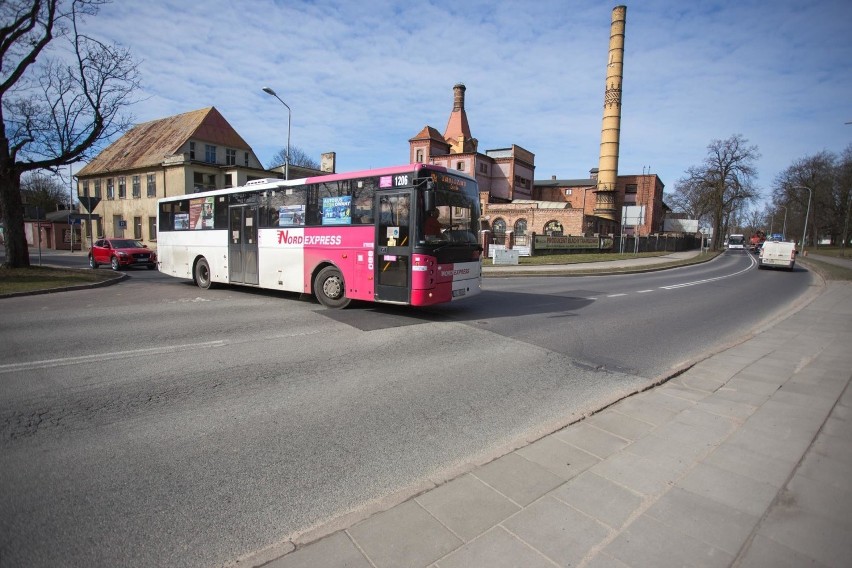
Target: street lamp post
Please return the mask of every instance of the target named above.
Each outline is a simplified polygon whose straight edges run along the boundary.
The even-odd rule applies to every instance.
[[[809,193],[809,197],[806,212],[806,216],[804,222],[804,226],[802,244],[802,253],[804,253],[805,247],[805,241],[807,229],[807,225],[809,213],[812,197],[812,191],[810,187],[804,186],[793,186],[793,189],[807,189]]]
[[[782,238],[786,240],[786,228],[787,212],[787,208],[786,206],[782,206],[778,206],[784,208],[785,211],[783,224],[782,229]]]
[[[290,142],[291,120],[291,108],[276,94],[274,90],[268,87],[265,87],[261,90],[277,99],[288,109],[288,123],[287,146],[285,161],[285,180],[289,180],[290,151]]]

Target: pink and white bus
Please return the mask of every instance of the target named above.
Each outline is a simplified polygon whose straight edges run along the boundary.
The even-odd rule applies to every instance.
[[[355,300],[426,306],[478,295],[481,288],[481,247],[478,240],[480,217],[478,186],[473,177],[442,167],[419,163],[395,167],[290,180],[267,179],[249,182],[246,186],[164,198],[158,204],[157,253],[161,273],[194,280],[204,290],[216,282],[312,294],[326,307],[343,308]]]

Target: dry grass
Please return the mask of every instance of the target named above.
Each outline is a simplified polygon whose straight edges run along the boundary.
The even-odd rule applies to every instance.
[[[9,268],[0,266],[0,296],[9,294],[42,291],[59,288],[97,283],[119,277],[119,275],[111,271],[84,269],[68,269],[45,267]]]

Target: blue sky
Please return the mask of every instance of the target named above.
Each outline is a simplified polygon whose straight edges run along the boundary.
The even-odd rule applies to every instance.
[[[85,25],[89,34],[126,45],[140,61],[144,89],[132,111],[138,123],[214,105],[252,147],[264,164],[287,143],[287,109],[260,89],[271,86],[292,110],[291,142],[318,160],[321,152],[336,151],[339,172],[408,162],[408,140],[428,124],[443,132],[452,108],[454,83],[466,84],[466,112],[480,151],[518,144],[536,155],[536,179],[587,177],[590,168],[597,167],[611,14],[617,2],[554,0],[518,1],[364,0],[360,2],[315,0],[206,0],[200,3],[171,0],[120,0],[106,6]],[[645,0],[627,5],[621,144],[619,174],[657,172],[670,192],[689,166],[701,164],[710,141],[741,134],[760,150],[758,187],[768,196],[774,178],[795,160],[825,150],[840,153],[852,140],[852,96],[852,2],[845,0],[785,1],[692,1]]]

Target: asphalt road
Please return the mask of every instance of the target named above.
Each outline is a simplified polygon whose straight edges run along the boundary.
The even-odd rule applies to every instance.
[[[333,312],[296,295],[232,288],[204,291],[156,272],[130,271],[131,279],[107,288],[0,300],[0,566],[223,566],[344,514],[454,475],[469,463],[485,461],[593,410],[704,353],[743,336],[802,299],[814,282],[810,273],[799,267],[792,273],[756,270],[749,254],[727,254],[705,265],[631,276],[486,279],[484,293],[464,302],[423,310],[364,304]]]

